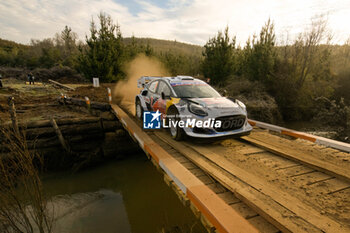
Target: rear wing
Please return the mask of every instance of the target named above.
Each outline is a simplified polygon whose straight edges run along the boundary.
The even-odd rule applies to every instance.
[[[147,84],[152,81],[156,79],[158,79],[161,77],[152,76],[154,77],[150,76],[142,76],[142,77],[138,79],[137,86],[139,88],[144,88],[146,84]]]

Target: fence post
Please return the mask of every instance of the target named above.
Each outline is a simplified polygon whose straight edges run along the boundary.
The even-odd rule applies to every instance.
[[[85,97],[86,104],[89,111],[91,111],[91,103],[89,98],[87,97]]]
[[[61,101],[62,99],[64,106],[66,103],[66,97],[62,92],[61,95]]]
[[[111,89],[109,88],[107,88],[108,96],[108,100],[109,104],[112,104],[112,100]]]

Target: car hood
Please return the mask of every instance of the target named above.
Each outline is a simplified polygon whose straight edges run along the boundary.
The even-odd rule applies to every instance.
[[[246,113],[245,109],[243,109],[236,103],[227,98],[223,97],[219,97],[217,98],[190,98],[189,101],[197,103],[203,106],[204,107],[208,110],[210,115],[214,115],[218,116],[223,115],[242,114],[246,115]]]
[[[236,103],[229,99],[225,97],[219,97],[215,98],[192,98],[188,99],[189,101],[197,103],[201,105],[207,109],[209,116],[215,117],[233,115],[241,114],[246,115],[246,113],[245,109],[243,109]]]
[[[224,97],[219,97],[215,98],[190,98],[189,100],[192,102],[198,103],[199,104],[206,108],[210,109],[214,108],[215,109],[222,109],[231,108],[235,108],[239,107],[238,104]]]

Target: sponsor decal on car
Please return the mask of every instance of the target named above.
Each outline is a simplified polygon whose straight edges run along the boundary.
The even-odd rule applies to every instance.
[[[191,118],[191,116],[186,116],[181,119],[181,118],[169,115],[161,117],[162,115],[159,111],[158,109],[156,112],[144,112],[143,123],[143,128],[146,129],[160,129],[162,124],[163,129],[164,128],[169,128],[173,127],[188,128],[218,128],[222,127],[222,121],[220,120],[216,120],[213,118],[208,118],[204,120],[195,118]],[[163,119],[162,121],[160,120]]]
[[[163,121],[163,128],[177,127],[184,128],[206,128],[221,127],[222,122],[213,118],[209,118],[205,120],[204,120],[193,118],[192,119],[188,118],[185,120],[174,120],[171,118],[169,118],[167,122],[164,118]]]

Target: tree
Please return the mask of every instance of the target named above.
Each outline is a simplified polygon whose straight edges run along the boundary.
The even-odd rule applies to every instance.
[[[86,47],[80,47],[81,54],[78,58],[79,65],[79,69],[87,78],[91,79],[94,77],[99,77],[102,81],[107,82],[116,81],[124,77],[125,75],[122,69],[124,59],[124,47],[122,41],[122,37],[119,25],[118,24],[114,24],[112,18],[101,12],[98,17],[99,19],[99,30],[92,19],[90,29],[90,37],[86,37]]]
[[[61,52],[57,46],[56,47],[55,42],[53,39],[47,38],[49,39],[43,39],[42,41],[38,40],[32,40],[32,48],[27,52],[28,57],[39,62],[39,64],[32,64],[32,66],[36,66],[36,65],[41,67],[50,68],[60,63],[61,59]],[[27,65],[31,66],[30,62]]]
[[[312,20],[311,27],[299,35],[292,44],[287,44],[280,48],[281,57],[279,60],[278,68],[276,71],[273,82],[270,89],[272,94],[276,97],[276,100],[285,118],[293,119],[294,120],[311,118],[315,103],[315,99],[322,96],[327,98],[332,95],[334,82],[330,82],[332,76],[330,58],[330,46],[329,44],[331,37],[327,32],[326,22],[321,16],[316,20]]]
[[[246,75],[251,79],[261,81],[265,83],[270,83],[273,77],[275,70],[277,55],[275,45],[275,40],[274,23],[269,19],[260,31],[260,35],[258,39],[254,36],[252,40],[248,40],[246,46],[244,50],[244,58],[245,62],[243,69]]]
[[[327,22],[322,17],[311,22],[311,27],[297,38],[292,47],[291,56],[291,64],[297,88],[301,88],[309,77],[315,77],[316,73],[320,74],[320,68],[324,71],[322,76],[318,75],[317,76],[318,79],[327,79],[330,73],[329,68],[329,55],[330,53],[328,45],[332,37],[328,34],[327,36]],[[322,42],[326,42],[325,45],[321,45]],[[325,38],[328,41],[324,41]]]
[[[149,41],[147,41],[147,46],[146,44],[145,52],[146,56],[150,57],[151,56],[154,54],[153,50],[154,49],[150,46]]]
[[[128,59],[132,59],[135,58],[138,53],[140,53],[141,49],[139,45],[137,43],[134,35],[132,35],[131,39],[131,43],[127,44],[125,47],[125,54],[127,58],[128,56]]]
[[[74,60],[75,60],[78,53],[77,40],[78,37],[76,33],[72,31],[72,29],[66,25],[64,29],[61,33],[56,35],[56,46],[60,48],[62,59],[62,64],[71,67],[75,66],[74,65]]]
[[[202,69],[203,73],[206,77],[210,78],[212,83],[215,84],[221,83],[226,80],[228,76],[234,74],[237,69],[235,66],[237,49],[235,47],[236,41],[235,37],[231,40],[228,34],[229,27],[226,27],[223,34],[220,30],[216,37],[210,39],[203,48],[205,49],[203,53],[204,59],[202,65]]]

